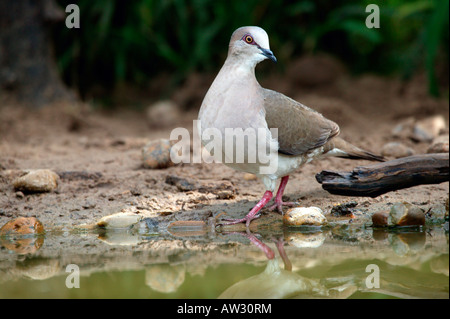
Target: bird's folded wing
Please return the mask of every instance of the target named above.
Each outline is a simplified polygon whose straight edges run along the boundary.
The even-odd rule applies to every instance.
[[[266,114],[266,120],[269,128],[277,128],[278,132],[279,152],[288,155],[300,155],[317,148],[323,145],[332,138],[339,134],[339,126],[335,123],[323,117],[321,114],[282,94],[268,89],[263,89],[264,93],[264,106]]]

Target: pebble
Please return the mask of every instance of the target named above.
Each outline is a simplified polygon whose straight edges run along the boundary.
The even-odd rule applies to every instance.
[[[5,225],[0,228],[0,236],[18,236],[36,234],[44,234],[44,229],[43,225],[37,218],[33,217],[18,217],[14,219],[9,221]]]
[[[55,172],[47,169],[39,169],[37,170],[33,170],[27,173],[26,175],[16,178],[13,182],[14,189],[17,191],[21,191],[27,193],[49,192],[54,190],[58,187],[59,177]]]
[[[354,201],[350,201],[352,202],[345,203],[335,206],[331,209],[331,215],[336,216],[345,216],[354,217],[353,215],[354,209],[358,204],[358,203]]]
[[[398,158],[410,156],[414,154],[414,150],[401,143],[397,142],[392,142],[385,144],[382,148],[381,152],[383,156],[390,157]]]
[[[406,202],[404,203],[395,203],[392,207],[389,214],[390,218],[390,224],[398,226],[414,226],[425,225],[425,214],[423,210],[419,207]]]
[[[428,147],[427,152],[428,153],[448,153],[449,151],[449,136],[447,135],[440,135],[433,140],[432,144]]]
[[[416,122],[415,126],[414,124],[412,139],[422,142],[430,142],[440,134],[446,127],[446,125],[444,117],[440,115],[432,116]]]
[[[19,199],[25,198],[23,197],[25,196],[23,192],[19,191],[18,190],[15,194],[15,196]]]
[[[392,135],[395,137],[405,139],[409,138],[411,136],[415,121],[414,117],[408,117],[408,118],[398,123],[392,130]]]
[[[245,173],[243,179],[244,177],[244,180],[248,181],[257,180],[257,176],[253,174],[249,173]]]
[[[170,167],[176,165],[172,161],[170,157],[171,144],[170,140],[166,139],[155,140],[151,141],[145,145],[142,149],[142,155],[143,165],[145,168],[156,169],[161,169]]]
[[[298,207],[289,209],[283,217],[283,221],[284,225],[291,226],[321,226],[326,224],[327,220],[323,214],[322,210],[317,207]]]
[[[143,218],[139,215],[134,213],[125,213],[121,212],[119,213],[118,213],[102,217],[97,223],[97,226],[104,228],[111,229],[121,229],[128,228],[137,223]]]
[[[173,102],[169,100],[164,100],[157,102],[148,107],[147,111],[146,111],[148,123],[154,128],[160,128],[173,127],[179,122],[182,117],[181,112],[178,106]]]
[[[383,227],[388,225],[389,215],[389,211],[381,211],[374,213],[372,216],[372,220],[373,226],[378,227]]]
[[[433,204],[427,212],[426,214],[427,216],[427,223],[436,224],[442,224],[444,223],[446,218],[448,218],[448,210],[447,210],[445,205],[440,203],[435,203],[437,204]]]

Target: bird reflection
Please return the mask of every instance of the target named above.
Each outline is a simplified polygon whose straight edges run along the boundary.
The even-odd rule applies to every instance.
[[[269,299],[302,298],[347,298],[358,289],[353,285],[347,284],[338,287],[328,288],[321,284],[319,280],[306,278],[297,274],[292,271],[292,265],[284,249],[284,243],[283,239],[274,239],[275,244],[284,265],[284,269],[281,269],[278,261],[273,250],[247,229],[247,232],[235,232],[227,234],[239,234],[247,238],[256,246],[264,252],[268,260],[265,270],[261,273],[236,283],[224,291],[219,297],[219,299],[233,298],[240,299],[252,298]]]

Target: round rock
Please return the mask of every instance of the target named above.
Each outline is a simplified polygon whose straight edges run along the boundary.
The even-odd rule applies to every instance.
[[[387,157],[391,157],[398,158],[410,156],[414,154],[414,150],[408,147],[401,143],[395,142],[391,142],[384,145],[381,151],[382,155]]]
[[[320,226],[325,225],[327,221],[320,208],[316,207],[297,207],[295,208],[289,209],[283,217],[283,221],[284,225],[291,226]]]
[[[397,203],[393,205],[389,213],[390,217],[391,224],[398,226],[416,226],[425,225],[425,215],[423,210],[419,207],[410,204],[405,202],[406,203]]]
[[[419,121],[416,123],[413,129],[413,139],[424,142],[430,142],[440,134],[445,129],[446,125],[444,117],[440,115],[429,117]]]
[[[25,175],[15,179],[13,182],[13,185],[16,191],[21,191],[26,193],[30,193],[49,192],[54,190],[58,187],[59,178],[58,174],[50,170],[46,169],[37,169],[29,172]]]
[[[381,212],[377,212],[372,215],[372,220],[373,226],[379,227],[383,227],[388,225],[389,213],[389,211],[379,211]]]
[[[152,127],[159,128],[171,127],[179,123],[182,116],[179,107],[173,102],[168,100],[164,100],[156,103],[150,106],[147,110],[147,118],[149,123]]]
[[[427,150],[427,153],[448,153],[449,151],[449,136],[447,135],[441,135],[434,139],[432,143]]]
[[[142,155],[143,165],[145,168],[156,169],[160,169],[169,167],[175,165],[172,161],[170,157],[171,145],[172,147],[170,140],[164,139],[161,139],[152,141],[145,145],[142,149]]]
[[[142,216],[138,215],[139,214],[125,212],[125,213],[122,212],[111,215],[105,216],[98,221],[97,224],[99,227],[113,229],[119,229],[128,228],[137,223],[142,219]]]
[[[40,234],[44,233],[44,229],[43,225],[37,218],[33,217],[18,217],[6,223],[0,230],[0,236],[18,236],[34,234]]]

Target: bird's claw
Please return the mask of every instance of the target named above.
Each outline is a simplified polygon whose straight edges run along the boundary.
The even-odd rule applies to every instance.
[[[294,206],[299,205],[299,203],[297,202],[290,202],[276,201],[272,206],[268,207],[269,212],[270,211],[274,211],[275,209],[281,214],[283,214],[283,206],[293,207]]]
[[[232,225],[241,223],[245,223],[247,228],[248,228],[252,220],[259,218],[261,215],[259,212],[257,215],[251,216],[248,215],[243,218],[239,219],[224,219],[221,221],[226,221],[226,223],[221,222],[221,223],[216,224],[216,227],[221,226]]]

